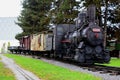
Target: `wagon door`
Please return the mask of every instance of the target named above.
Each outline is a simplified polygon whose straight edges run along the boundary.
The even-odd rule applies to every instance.
[[[53,40],[52,42],[53,36],[52,34],[46,34],[45,45],[45,50],[48,51],[52,50],[53,44]]]

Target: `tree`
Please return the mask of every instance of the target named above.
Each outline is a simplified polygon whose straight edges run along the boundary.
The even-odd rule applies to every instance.
[[[5,53],[6,47],[6,43],[3,43],[1,50],[2,53]]]
[[[76,0],[55,0],[54,2],[54,6],[55,6],[53,10],[51,11],[55,18],[53,22],[53,23],[57,24],[68,23],[74,23],[74,19],[78,16],[78,12],[79,2],[76,2]]]
[[[8,42],[8,47],[10,47],[10,42]]]
[[[110,8],[108,10],[108,16],[109,14],[108,19],[109,21],[114,24],[115,23],[119,23],[120,21],[120,3],[119,5],[120,1],[120,0],[110,0],[109,2],[109,6]],[[112,8],[111,9],[111,7],[112,7]]]
[[[115,37],[119,40],[117,40],[120,44],[120,28],[116,30],[115,35]]]
[[[33,34],[41,31],[46,30],[49,23],[50,19],[47,14],[48,14],[49,11],[51,7],[51,4],[52,0],[24,0],[23,5],[23,9],[20,16],[19,15],[17,24],[23,29],[23,33],[17,35],[16,37],[17,39],[21,37],[21,36]]]
[[[119,41],[118,42],[120,41],[119,36],[116,34],[120,34],[119,30],[120,30],[119,24],[120,22],[120,13],[119,15],[120,11],[120,3],[119,5],[120,1],[120,0],[109,0],[108,5],[108,14],[107,12],[108,18],[107,19],[109,23],[108,25],[107,23],[108,28],[112,29],[111,30],[111,33],[108,29],[107,34],[110,39],[115,38]],[[111,36],[108,35],[113,35]]]

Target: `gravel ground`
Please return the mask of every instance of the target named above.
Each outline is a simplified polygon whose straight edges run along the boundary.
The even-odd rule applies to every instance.
[[[115,76],[117,75],[111,75],[107,73],[102,74],[99,72],[93,72],[86,69],[83,69],[78,66],[76,66],[71,64],[65,63],[58,61],[52,60],[41,58],[41,60],[49,63],[52,64],[66,68],[68,68],[68,69],[82,72],[89,73],[102,78],[104,80],[120,80],[120,75]]]
[[[0,54],[0,57],[3,59],[1,60],[6,66],[6,67],[10,68],[13,73],[14,73],[17,80],[41,80],[39,78],[32,73],[28,71],[23,69],[16,64],[15,64],[13,60]]]

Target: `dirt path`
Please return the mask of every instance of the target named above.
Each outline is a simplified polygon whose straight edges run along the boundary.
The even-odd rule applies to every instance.
[[[1,53],[0,56],[2,59],[1,61],[6,65],[6,67],[10,68],[13,73],[14,73],[17,80],[41,80],[39,78],[32,73],[28,71],[23,69],[16,64],[15,63],[13,60],[7,57],[2,55]]]

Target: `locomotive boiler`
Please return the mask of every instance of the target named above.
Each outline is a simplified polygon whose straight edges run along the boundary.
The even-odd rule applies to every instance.
[[[60,58],[69,58],[81,63],[106,63],[110,61],[110,58],[109,51],[105,50],[104,45],[103,47],[104,39],[104,34],[103,30],[98,24],[96,20],[95,21],[96,10],[94,5],[90,5],[88,8],[87,12],[83,12],[78,14],[78,18],[76,18],[76,25],[70,25],[62,27],[61,25],[60,27],[58,26],[56,27],[55,38],[55,56],[58,56]]]

